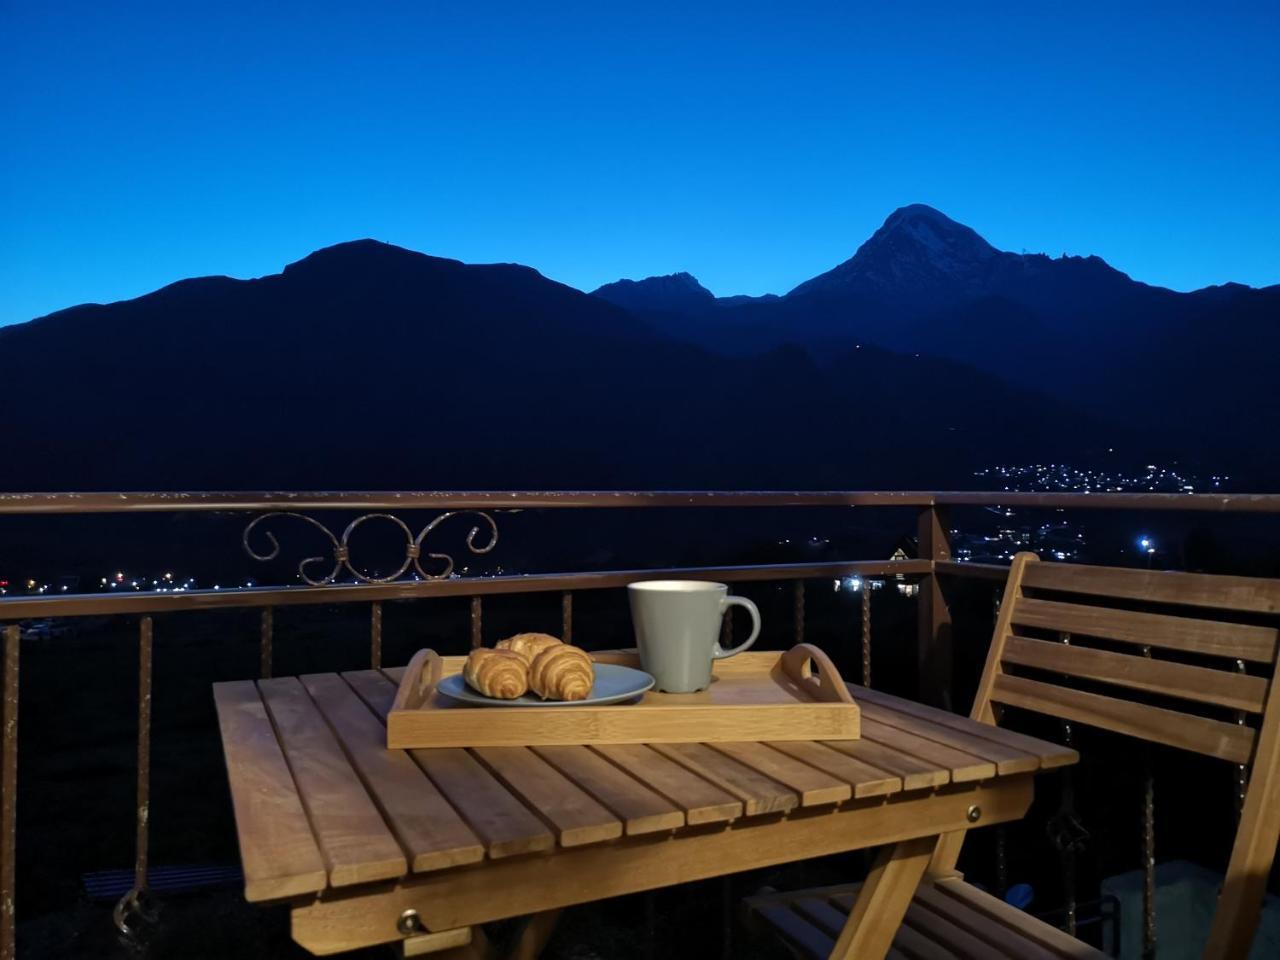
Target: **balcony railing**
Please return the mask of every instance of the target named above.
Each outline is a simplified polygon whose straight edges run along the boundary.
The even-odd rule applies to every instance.
[[[790,583],[789,633],[799,642],[806,634],[806,584],[839,581],[866,585],[854,610],[844,609],[851,649],[840,652],[856,663],[864,686],[872,682],[873,580],[903,585],[891,594],[914,597],[916,622],[909,642],[919,688],[900,692],[952,707],[965,680],[953,671],[953,585],[967,583],[989,594],[979,609],[994,611],[1005,572],[1001,564],[966,561],[953,550],[964,529],[953,525],[953,513],[984,508],[1067,511],[1074,515],[1111,511],[1222,514],[1280,514],[1280,495],[969,492],[680,492],[72,493],[0,493],[0,524],[13,517],[60,518],[104,514],[237,514],[248,519],[241,535],[250,558],[275,558],[281,545],[271,531],[286,521],[307,528],[332,550],[299,566],[300,585],[203,589],[172,589],[82,592],[75,588],[31,595],[18,584],[0,599],[4,662],[0,826],[0,960],[16,958],[15,926],[20,666],[24,622],[50,623],[79,618],[137,618],[137,721],[134,885],[115,910],[116,924],[127,934],[147,892],[150,821],[154,618],[163,615],[236,609],[257,611],[258,674],[270,677],[275,663],[275,609],[283,607],[368,605],[368,664],[383,667],[384,603],[466,597],[469,643],[477,647],[485,634],[485,599],[501,595],[546,594],[559,595],[559,627],[566,640],[575,633],[575,596],[582,592],[614,590],[636,580],[658,577],[712,579],[739,584]],[[806,508],[883,513],[882,527],[914,537],[914,557],[857,559],[460,576],[459,559],[493,551],[505,512],[549,510],[786,510]],[[394,556],[388,571],[371,575],[352,554],[351,537],[370,523],[405,537],[405,556]],[[431,539],[438,525],[462,513],[470,515],[471,530],[455,560]],[[341,533],[318,518],[337,514],[355,514]],[[1145,804],[1144,836],[1154,836],[1151,805]],[[1065,916],[1074,924],[1073,894],[1067,891]],[[406,519],[426,511],[433,516],[412,526]],[[970,658],[980,662],[986,650],[974,650]],[[986,622],[975,624],[974,636],[986,631]],[[0,560],[11,565],[20,559],[8,554]],[[1135,551],[1134,562],[1151,562]]]

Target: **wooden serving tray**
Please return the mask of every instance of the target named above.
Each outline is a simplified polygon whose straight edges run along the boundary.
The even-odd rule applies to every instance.
[[[407,666],[387,721],[387,745],[393,749],[419,748],[755,741],[845,740],[860,737],[860,711],[833,664],[819,648],[801,643],[784,652],[746,652],[714,664],[712,685],[694,694],[645,693],[637,703],[543,709],[469,706],[444,696],[434,689],[442,677],[461,671],[465,657],[441,657],[430,650],[420,650]],[[626,651],[593,654],[594,660],[639,667],[638,656]]]

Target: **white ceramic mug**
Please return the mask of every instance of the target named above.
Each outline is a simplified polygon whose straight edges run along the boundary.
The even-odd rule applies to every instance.
[[[759,635],[761,624],[758,608],[750,599],[729,595],[726,584],[712,582],[667,580],[637,582],[628,586],[632,617],[642,668],[655,677],[657,690],[673,693],[695,692],[710,685],[713,661],[730,657],[751,647]],[[752,618],[752,629],[746,641],[726,651],[719,644],[722,620],[729,606],[743,606]]]

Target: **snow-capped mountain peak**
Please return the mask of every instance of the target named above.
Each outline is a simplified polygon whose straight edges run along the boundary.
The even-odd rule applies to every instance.
[[[945,282],[967,283],[984,273],[988,263],[1000,253],[972,229],[923,204],[912,204],[895,210],[849,260],[795,288],[791,295],[810,293],[838,287],[854,281],[887,287]]]

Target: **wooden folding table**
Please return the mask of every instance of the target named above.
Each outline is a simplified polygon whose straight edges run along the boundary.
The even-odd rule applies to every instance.
[[[384,723],[401,671],[385,670],[220,683],[215,692],[249,901],[289,901],[294,940],[313,953],[326,954],[403,940],[408,951],[467,941],[478,924],[527,914],[549,917],[566,906],[839,852],[886,845],[852,912],[835,954],[883,958],[940,834],[1021,818],[1031,802],[1035,772],[1076,761],[1074,751],[860,687],[850,687],[862,710],[862,736],[852,741],[387,750]]]

